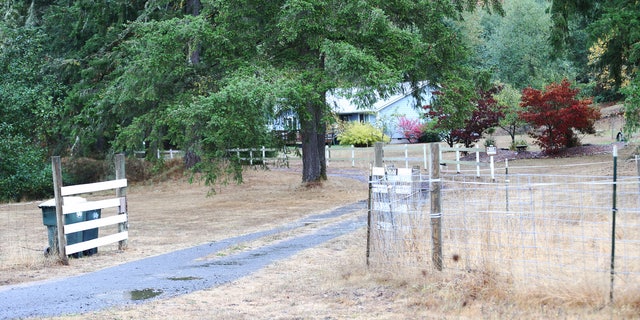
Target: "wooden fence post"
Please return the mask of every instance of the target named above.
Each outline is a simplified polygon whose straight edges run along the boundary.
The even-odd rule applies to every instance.
[[[383,154],[384,156],[383,147],[383,143],[381,142],[376,142],[374,145],[374,153],[375,151],[374,160],[374,167],[383,167]]]
[[[329,165],[331,157],[331,150],[329,146],[327,145],[325,145],[325,162],[327,166]]]
[[[355,146],[353,145],[351,145],[351,166],[354,167],[355,167]]]
[[[66,254],[66,241],[64,229],[64,224],[63,203],[64,199],[61,194],[62,184],[61,161],[59,156],[53,156],[52,158],[53,182],[56,211],[56,222],[57,226],[56,230],[57,244],[57,248],[54,244],[53,250],[58,252],[59,260],[65,265],[69,264],[67,255]]]
[[[408,156],[408,145],[406,144],[404,144],[404,156],[405,164],[405,168],[409,168],[408,161],[409,163]]]
[[[480,177],[480,155],[478,150],[476,150],[476,177]],[[475,147],[477,149],[479,149],[478,144],[476,144]]]
[[[121,179],[126,179],[125,166],[125,155],[121,153],[115,156],[116,180]],[[120,197],[126,200],[122,201],[119,210],[119,214],[127,214],[126,191],[127,187],[123,187],[116,189],[116,197]],[[118,224],[118,232],[128,231],[128,219],[124,222]],[[128,239],[119,241],[119,250],[125,250],[128,245]]]
[[[456,147],[456,151],[455,149],[456,159],[456,171],[458,174],[461,173],[460,164],[460,151],[457,144]]]
[[[430,168],[429,165],[427,155],[427,145],[425,144],[423,144],[423,168]]]
[[[430,213],[431,221],[432,243],[432,262],[437,270],[440,271],[443,269],[442,256],[442,229],[441,222],[442,218],[441,201],[441,187],[442,183],[440,179],[440,160],[437,158],[440,153],[440,148],[439,143],[430,143],[431,165],[430,189],[431,195],[431,209]]]

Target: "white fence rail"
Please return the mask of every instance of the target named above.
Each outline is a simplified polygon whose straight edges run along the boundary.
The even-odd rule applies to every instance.
[[[383,154],[382,158],[385,165],[393,165],[399,168],[411,168],[417,166],[424,168],[431,168],[431,160],[429,144],[387,144],[382,147]],[[445,165],[449,164],[456,166],[456,172],[461,172],[461,166],[471,166],[476,167],[476,174],[479,176],[482,167],[489,167],[490,163],[480,161],[480,153],[485,152],[485,149],[477,147],[473,148],[456,147],[441,147],[439,157],[440,164]],[[373,148],[356,148],[353,146],[327,146],[325,149],[325,157],[328,165],[332,162],[345,162],[350,163],[353,168],[358,164],[368,165],[373,163],[375,157]],[[464,153],[475,153],[475,161],[463,161],[461,155]],[[449,153],[453,153],[456,157],[444,156]]]
[[[484,163],[480,162],[480,152],[484,152],[485,150],[476,146],[475,148],[469,148],[461,147],[455,146],[457,147],[440,147],[440,153],[439,158],[441,164],[452,164],[456,166],[456,172],[459,173],[461,172],[461,165],[476,166],[476,176],[480,176],[480,167],[490,165],[491,167],[493,163],[493,159],[491,159],[491,163]],[[461,161],[461,153],[475,153],[475,161]],[[451,152],[455,152],[455,160],[447,160],[442,156],[442,152]]]
[[[392,164],[398,167],[411,168],[417,166],[424,168],[430,168],[429,144],[386,144],[382,148],[384,154],[382,159],[386,165]],[[287,164],[291,161],[301,160],[301,151],[295,147],[289,147],[281,149],[263,147],[227,149],[227,151],[252,165],[268,163],[281,164]],[[373,147],[362,147],[335,145],[326,145],[325,150],[325,160],[327,165],[338,163],[347,164],[353,167],[369,167],[375,158],[375,151]],[[457,147],[442,147],[440,154],[440,164],[447,165],[455,165],[457,173],[461,172],[461,166],[472,166],[476,168],[476,173],[479,177],[481,168],[489,167],[490,163],[480,161],[480,153],[486,150],[482,148],[465,148]],[[475,161],[467,161],[461,160],[461,156],[464,152],[476,154]],[[449,154],[455,154],[455,157],[445,155]]]
[[[258,164],[265,165],[268,163],[272,163],[279,166],[284,166],[288,165],[290,151],[286,147],[282,149],[270,148],[266,148],[264,145],[259,148],[241,148],[227,149],[227,152],[236,156],[239,160],[248,162],[251,165]]]
[[[159,159],[172,159],[182,157],[184,156],[184,152],[180,150],[175,150],[171,149],[167,150],[163,150],[157,149],[156,152],[156,157]]]
[[[384,160],[387,164],[393,163],[398,167],[410,168],[417,165],[427,167],[429,166],[429,144],[403,144],[401,145],[386,145],[383,147],[385,155]],[[374,149],[371,147],[356,147],[352,145],[347,146],[335,145],[325,146],[325,158],[326,164],[330,166],[333,163],[344,163],[349,164],[353,167],[360,166],[368,167],[374,160]],[[301,154],[301,150],[292,151],[295,147],[283,149],[267,148],[263,146],[254,148],[245,148],[227,149],[229,153],[234,154],[240,159],[248,162],[252,165],[256,163],[260,163],[271,162],[275,163],[287,161],[300,160]],[[273,154],[270,157],[268,153]]]

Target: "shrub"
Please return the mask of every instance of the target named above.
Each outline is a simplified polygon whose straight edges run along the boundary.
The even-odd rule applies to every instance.
[[[497,147],[495,139],[491,137],[485,139],[484,146],[487,147],[492,146]]]
[[[44,150],[35,144],[26,137],[19,135],[13,135],[7,132],[3,132],[2,127],[0,127],[0,139],[2,139],[2,143],[0,143],[0,201],[19,201],[25,199],[36,199],[52,195],[52,183],[51,166],[46,160]]]
[[[422,132],[418,140],[418,142],[422,143],[441,142],[442,140],[442,135],[440,131],[434,130],[429,129]]]
[[[337,138],[341,146],[342,145],[353,145],[357,147],[366,147],[371,145],[376,142],[389,142],[390,138],[384,135],[381,130],[377,129],[373,125],[369,123],[352,122],[346,124],[343,132]]]
[[[398,126],[400,130],[403,135],[410,143],[414,143],[418,141],[422,133],[422,125],[418,119],[409,119],[403,116],[398,119]]]
[[[106,175],[106,170],[104,161],[83,157],[79,157],[77,158],[64,158],[61,162],[62,170],[64,177],[64,184],[69,185],[92,183],[101,181]]]
[[[77,158],[62,158],[62,165],[63,177],[65,185],[71,185],[91,183],[115,179],[115,175],[114,160],[112,156],[105,160],[100,160],[83,157]],[[128,157],[125,160],[125,166],[126,178],[131,182],[141,182],[153,178],[154,174],[163,174],[170,167],[164,162],[156,164],[160,167],[154,170],[154,163],[143,159]],[[176,158],[176,162],[182,166],[182,161]]]
[[[125,163],[125,167],[126,177],[130,182],[142,182],[152,177],[152,172],[153,164],[145,159],[131,158],[127,158]],[[166,162],[164,165],[167,166]]]
[[[513,141],[510,147],[510,150],[514,150],[518,149],[515,147],[520,146],[527,146],[528,148],[528,142],[526,140],[522,139],[518,140]]]

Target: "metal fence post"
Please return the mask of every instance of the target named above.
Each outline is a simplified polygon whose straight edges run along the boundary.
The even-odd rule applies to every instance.
[[[440,161],[433,157],[437,157],[440,153],[439,143],[430,143],[430,153],[432,158],[431,163],[430,191],[431,193],[431,209],[430,213],[432,238],[432,262],[437,270],[440,271],[443,269],[442,254],[442,227],[441,223],[442,219],[441,200],[441,185],[442,183],[440,179]]]
[[[613,299],[614,297],[613,292],[614,288],[615,268],[614,260],[615,258],[615,242],[616,236],[615,234],[616,230],[617,198],[616,200],[617,194],[617,148],[615,144],[613,147],[613,171],[612,210],[612,218],[611,251],[610,274],[610,302],[613,303]]]

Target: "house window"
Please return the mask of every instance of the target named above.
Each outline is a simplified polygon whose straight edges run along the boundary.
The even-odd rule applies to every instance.
[[[284,126],[285,130],[297,130],[298,128],[298,123],[296,117],[290,116],[288,116],[288,117],[284,119]]]

